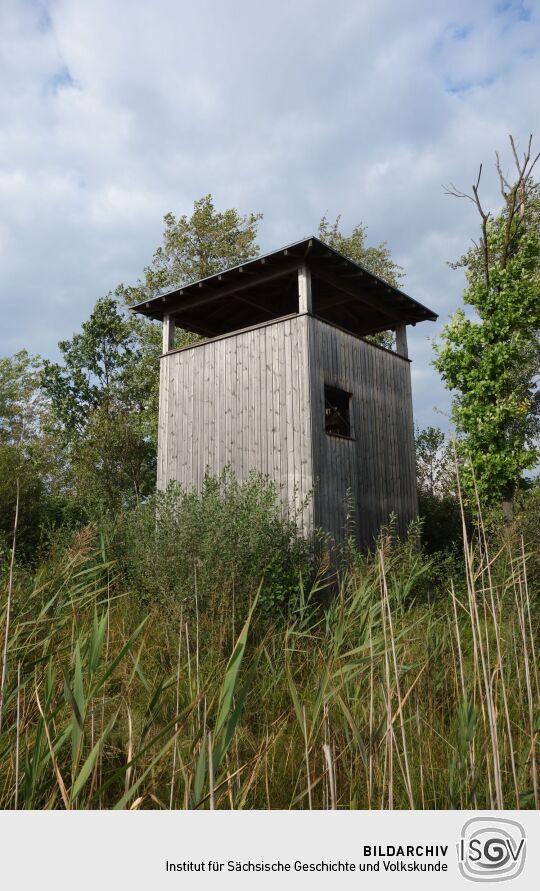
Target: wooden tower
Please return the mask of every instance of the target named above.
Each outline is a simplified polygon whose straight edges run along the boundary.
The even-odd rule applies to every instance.
[[[161,358],[158,457],[158,487],[163,489],[174,479],[187,489],[200,489],[206,474],[218,475],[228,464],[241,481],[253,470],[269,476],[279,485],[284,505],[308,503],[301,511],[303,530],[308,533],[318,526],[342,540],[348,511],[352,507],[359,546],[369,546],[381,525],[395,512],[401,531],[417,514],[410,366],[407,350],[406,325],[438,318],[431,311],[312,236],[294,244],[135,306],[133,310],[163,322],[163,354]],[[188,347],[174,349],[175,325],[206,338]],[[372,344],[365,336],[388,330],[396,331],[395,351]]]

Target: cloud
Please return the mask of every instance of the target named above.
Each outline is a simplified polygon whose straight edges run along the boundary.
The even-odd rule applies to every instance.
[[[472,205],[445,196],[440,184],[453,180],[465,189],[475,179],[480,161],[485,162],[484,194],[487,205],[496,207],[500,199],[491,164],[495,148],[504,151],[510,131],[524,141],[539,115],[540,26],[537,9],[528,3],[457,0],[362,2],[339,0],[330,7],[321,0],[270,3],[158,0],[153,3],[70,0],[4,0],[0,17],[0,65],[4,87],[0,96],[0,295],[2,316],[0,354],[23,348],[54,356],[57,341],[76,331],[98,297],[122,282],[134,282],[160,242],[164,212],[189,213],[194,199],[212,191],[218,205],[265,212],[258,242],[267,251],[313,232],[324,211],[332,218],[341,212],[344,228],[363,221],[373,242],[387,240],[396,260],[405,267],[407,292],[440,313],[441,323],[416,327],[410,334],[416,417],[420,424],[445,422],[433,407],[448,412],[449,399],[431,366],[431,338],[459,302],[464,278],[446,265],[465,251],[478,225]]]

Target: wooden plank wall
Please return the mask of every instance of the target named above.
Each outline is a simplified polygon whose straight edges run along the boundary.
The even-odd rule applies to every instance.
[[[382,523],[386,522],[391,512],[397,513],[400,532],[404,532],[408,523],[417,516],[414,433],[409,362],[395,354],[375,347],[316,318],[309,318],[309,335],[312,401],[313,455],[313,473],[316,483],[314,504],[316,525],[326,529],[338,540],[343,540],[346,521],[345,497],[347,489],[351,487],[354,512],[355,533],[361,547],[369,547]],[[324,432],[324,383],[351,392],[351,440],[329,436]]]
[[[217,475],[229,464],[240,480],[245,480],[252,470],[267,474],[279,485],[285,510],[290,501],[300,508],[312,489],[311,426],[308,361],[308,317],[304,314],[168,354],[161,359],[160,416],[158,447],[158,488],[165,489],[170,480],[177,480],[187,490],[200,490],[206,473]],[[307,533],[313,528],[313,501],[300,514],[300,526]]]

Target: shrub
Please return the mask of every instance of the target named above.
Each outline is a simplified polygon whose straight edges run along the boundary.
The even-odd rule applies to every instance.
[[[225,470],[219,478],[206,477],[201,494],[183,491],[176,483],[121,518],[115,546],[122,571],[129,584],[145,604],[159,603],[170,608],[182,609],[185,616],[198,615],[238,624],[246,614],[250,600],[262,582],[259,604],[261,612],[273,620],[286,613],[290,594],[297,586],[299,573],[309,573],[309,544],[298,535],[294,514],[284,520],[276,484],[254,473],[244,482],[239,482],[230,470]]]
[[[452,495],[437,496],[426,493],[419,493],[419,514],[422,521],[422,543],[428,553],[461,548],[463,539],[462,530],[462,521],[460,505],[458,499]]]

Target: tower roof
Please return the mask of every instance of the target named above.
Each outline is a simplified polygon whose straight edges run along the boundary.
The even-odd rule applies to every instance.
[[[354,261],[347,258],[315,236],[311,236],[198,281],[189,283],[133,306],[132,310],[153,319],[161,319],[168,313],[179,327],[210,337],[241,329],[298,311],[298,266],[306,264],[311,272],[313,314],[360,336],[390,329],[401,323],[412,324],[423,321],[436,321],[435,313]]]

